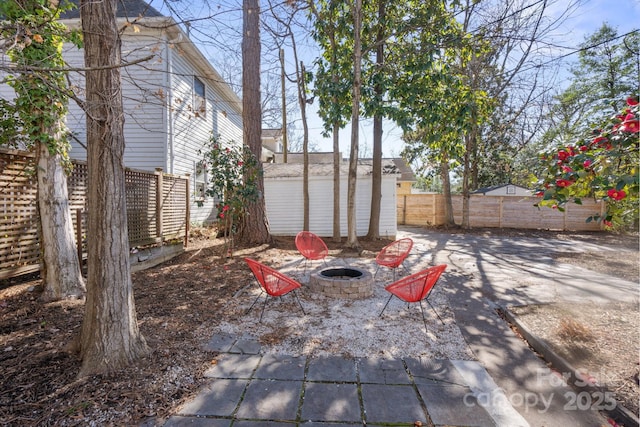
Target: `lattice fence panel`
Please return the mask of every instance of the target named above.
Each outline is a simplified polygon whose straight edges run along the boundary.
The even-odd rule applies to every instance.
[[[125,176],[128,230],[129,246],[139,246],[159,242],[161,237],[157,235],[157,222],[156,213],[157,175],[141,171],[127,170]]]
[[[37,193],[37,181],[35,177],[34,156],[28,153],[11,150],[0,149],[0,280],[39,270],[40,247],[38,238]],[[188,226],[189,180],[185,177],[126,169],[127,210],[130,247],[184,237]],[[73,161],[73,171],[67,181],[71,214],[77,231],[77,221],[81,220],[81,230],[82,252],[86,254],[87,228],[87,166],[85,162]],[[158,200],[158,180],[163,180],[162,199]],[[165,220],[159,225],[158,216]]]
[[[185,220],[189,201],[189,181],[183,178],[169,175],[165,175],[163,179],[162,211],[163,219],[162,227],[164,238],[179,238],[185,235],[187,224]]]
[[[6,278],[39,270],[38,218],[36,200],[36,193],[35,160],[33,156],[25,156],[13,151],[0,152],[0,279]]]
[[[77,161],[73,161],[73,170],[67,181],[70,208],[73,222],[75,227],[74,231],[77,231],[78,221],[80,221],[81,231],[82,254],[86,253],[87,235],[87,211],[88,171],[86,162]],[[76,237],[76,244],[78,244],[77,239]]]

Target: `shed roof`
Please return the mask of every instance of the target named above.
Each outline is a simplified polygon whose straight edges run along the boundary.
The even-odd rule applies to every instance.
[[[267,178],[294,178],[303,176],[304,166],[302,163],[263,163],[264,175]],[[313,176],[333,176],[333,164],[327,163],[323,164],[309,164],[309,174]],[[392,159],[383,159],[382,164],[382,175],[389,175],[400,176],[401,172]],[[368,176],[372,174],[373,167],[371,159],[363,159],[358,161],[357,176]],[[340,166],[340,171],[341,175],[348,175],[348,162],[343,162]]]
[[[516,184],[508,183],[497,185],[486,187],[481,188],[474,191],[470,194],[485,194],[489,192],[509,186],[511,186],[519,188],[525,190],[529,191],[531,190],[527,188]]]

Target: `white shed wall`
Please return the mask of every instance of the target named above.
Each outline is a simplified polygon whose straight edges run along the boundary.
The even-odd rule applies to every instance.
[[[303,229],[303,204],[302,177],[273,178],[265,177],[265,201],[271,234],[281,236],[294,236]],[[333,178],[329,176],[309,176],[310,231],[324,237],[333,236]],[[397,234],[396,201],[396,176],[385,176],[382,181],[382,200],[379,232],[381,236],[392,238]],[[356,226],[358,236],[363,236],[367,234],[369,223],[372,181],[370,177],[359,176],[357,180],[356,199]],[[341,223],[340,227],[342,236],[347,236],[347,178],[345,175],[341,181]]]

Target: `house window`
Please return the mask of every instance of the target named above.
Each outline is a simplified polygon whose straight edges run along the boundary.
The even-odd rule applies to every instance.
[[[196,163],[195,168],[194,190],[195,200],[198,203],[202,203],[206,198],[207,180],[206,163],[203,161],[199,161],[201,162]]]
[[[194,87],[193,97],[193,101],[194,111],[197,116],[201,117],[205,117],[206,109],[206,89],[205,85],[201,80],[194,76],[194,82],[193,89]]]
[[[511,185],[508,185],[507,188],[507,194],[516,194],[516,190],[515,186]]]

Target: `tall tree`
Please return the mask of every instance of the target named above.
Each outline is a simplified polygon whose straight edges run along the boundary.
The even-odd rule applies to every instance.
[[[463,137],[467,129],[474,94],[457,66],[461,58],[468,59],[472,52],[471,40],[454,17],[441,2],[422,2],[408,21],[404,19],[404,30],[394,42],[393,49],[389,48],[390,79],[394,82],[389,88],[389,98],[395,100],[396,106],[391,111],[393,119],[402,127],[406,144],[402,155],[424,170],[437,169],[442,176],[443,190],[445,195],[448,224],[453,225],[452,199],[449,184],[449,171],[460,164],[463,151]]]
[[[80,350],[82,361],[80,376],[112,371],[133,363],[148,352],[147,344],[139,329],[136,316],[130,269],[125,196],[123,110],[120,71],[121,61],[121,41],[116,19],[117,0],[82,0],[80,5],[86,71],[86,99],[88,160],[88,233],[91,237],[88,242],[88,275],[86,307],[81,331]]]
[[[464,30],[474,35],[475,39],[485,41],[486,48],[473,54],[461,70],[471,88],[487,93],[485,108],[477,110],[478,115],[473,122],[466,139],[466,161],[462,173],[466,186],[462,191],[467,201],[469,192],[480,187],[513,181],[517,156],[541,133],[542,114],[547,105],[552,88],[557,84],[556,75],[557,61],[551,61],[548,52],[541,47],[554,43],[554,33],[561,28],[566,18],[581,5],[582,0],[574,0],[567,2],[518,0],[498,0],[477,2],[469,0],[462,5],[460,12]],[[549,9],[562,7],[562,13],[549,14]],[[468,222],[468,216],[464,215],[464,223]]]
[[[8,79],[16,94],[15,107],[21,120],[21,126],[36,154],[38,191],[37,196],[40,220],[41,254],[43,261],[41,275],[44,285],[43,300],[48,301],[84,296],[85,288],[75,243],[73,223],[69,206],[66,171],[71,167],[68,155],[69,146],[67,129],[64,123],[68,101],[68,90],[62,55],[62,46],[65,41],[73,40],[73,34],[58,20],[61,10],[57,1],[45,0],[9,0],[0,4],[0,14],[13,24],[0,31],[0,39],[13,41],[6,50],[16,67],[16,73]]]
[[[374,109],[373,126],[373,148],[372,171],[372,186],[369,224],[367,237],[371,239],[379,239],[380,215],[382,191],[381,189],[382,181],[382,146],[383,124],[383,114],[381,109],[385,93],[382,81],[382,77],[385,65],[384,52],[385,41],[387,37],[386,28],[386,6],[387,0],[377,0],[377,29],[375,37],[375,58],[373,92],[374,104],[377,108]]]
[[[359,135],[360,100],[361,88],[361,76],[362,54],[361,36],[363,11],[362,8],[362,0],[355,0],[352,7],[353,25],[353,75],[352,98],[351,135],[351,141],[348,173],[347,206],[347,216],[348,232],[346,246],[352,248],[358,248],[359,244],[357,236],[357,221],[356,198],[357,174]]]
[[[325,136],[332,135],[333,161],[333,241],[341,242],[341,207],[340,199],[341,163],[339,131],[345,126],[350,113],[350,101],[351,93],[348,89],[352,86],[351,59],[345,60],[347,52],[351,51],[350,37],[342,36],[346,30],[346,20],[350,20],[350,13],[347,3],[328,0],[315,3],[310,1],[314,25],[313,37],[320,46],[322,53],[316,61],[317,70],[314,91],[319,100],[319,114],[323,119]]]
[[[261,113],[260,80],[260,54],[261,50],[260,41],[260,9],[258,0],[243,0],[243,38],[242,43],[243,75],[243,118],[244,144],[248,146],[257,159],[261,159],[261,130],[262,126]],[[271,237],[269,233],[264,196],[264,183],[262,171],[262,165],[259,161],[256,166],[259,170],[257,183],[259,198],[249,203],[243,225],[240,232],[239,239],[248,243],[266,243],[270,241]]]

